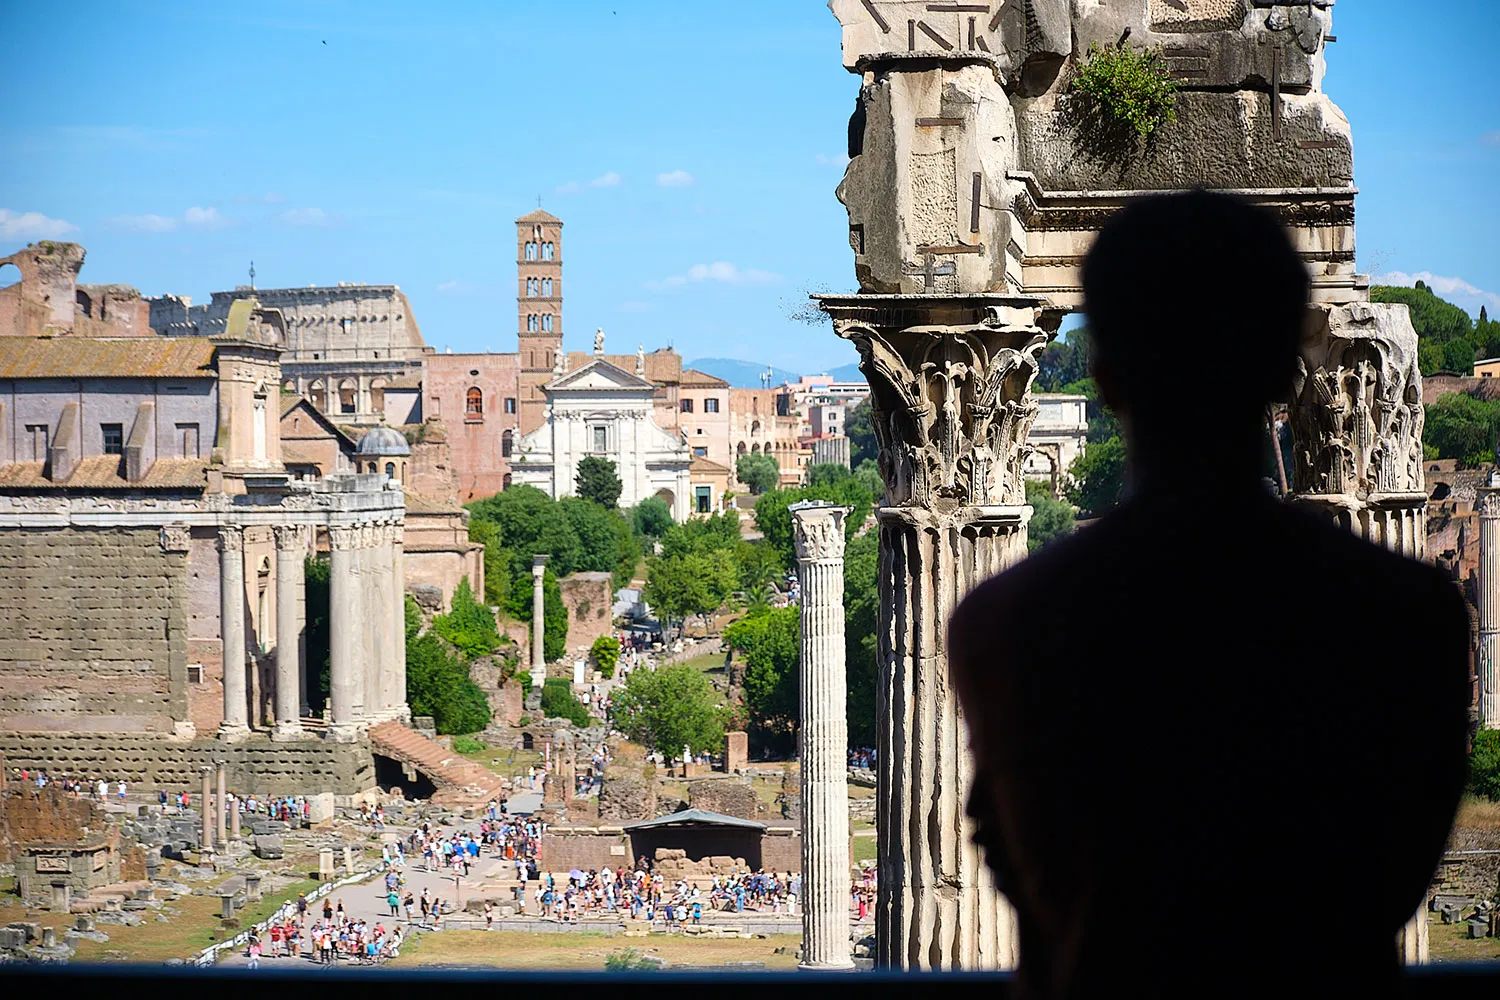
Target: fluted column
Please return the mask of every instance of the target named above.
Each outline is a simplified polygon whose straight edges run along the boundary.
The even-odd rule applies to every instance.
[[[1477,601],[1479,616],[1479,728],[1484,729],[1500,729],[1500,495],[1499,484],[1493,484],[1490,488],[1481,490],[1479,503],[1480,529],[1480,557]]]
[[[544,576],[548,555],[534,555],[533,561],[532,659],[531,670],[534,690],[540,691],[546,677],[545,662],[544,631],[545,627],[544,606]]]
[[[227,785],[225,764],[222,760],[216,763],[216,798],[215,813],[218,841],[223,844],[228,845],[228,818]]]
[[[219,740],[236,741],[248,736],[247,673],[243,545],[243,532],[240,526],[228,525],[220,528],[218,539],[220,562],[220,615],[222,650],[223,721],[218,732]]]
[[[1424,559],[1426,498],[1422,461],[1423,404],[1416,338],[1406,306],[1363,302],[1316,307],[1301,346],[1298,375],[1289,411],[1293,440],[1293,501],[1315,509],[1363,538],[1412,558]]]
[[[359,650],[358,659],[363,675],[363,699],[360,710],[362,720],[368,722],[380,714],[381,654],[379,639],[384,624],[376,621],[380,605],[374,600],[378,589],[378,556],[380,527],[368,523],[359,528],[361,540],[356,556],[357,563],[359,614]]]
[[[847,776],[847,745],[845,653],[845,620],[843,592],[844,522],[851,508],[809,500],[790,507],[801,594],[800,746],[803,904],[803,957],[798,967],[809,970],[852,970],[850,941],[850,863]]]
[[[200,821],[200,854],[212,854],[215,849],[215,823],[213,817],[213,789],[212,782],[213,768],[207,764],[199,767],[201,776]]]
[[[404,525],[399,523],[391,527],[392,544],[391,549],[393,601],[392,625],[393,629],[393,657],[389,708],[404,721],[410,721],[410,712],[406,698],[405,602],[404,559]],[[482,592],[478,597],[483,602]]]
[[[329,528],[330,544],[330,692],[331,734],[335,739],[346,740],[356,737],[364,702],[363,683],[363,668],[359,661],[360,603],[358,598],[360,583],[357,561],[360,529],[348,526],[334,526]]]
[[[956,693],[949,678],[946,643],[947,620],[959,601],[980,582],[1024,557],[1030,508],[1024,501],[1026,438],[1038,408],[1028,392],[1037,369],[1036,356],[1055,332],[1055,317],[1043,313],[1040,300],[975,293],[961,296],[879,295],[820,297],[839,335],[854,343],[871,388],[872,415],[885,494],[879,513],[880,539],[877,716],[877,820],[879,885],[876,912],[877,966],[908,969],[1007,968],[1016,965],[1018,940],[1014,911],[997,889],[972,836],[973,824],[964,811],[974,771]]]
[[[302,700],[301,683],[301,612],[304,583],[304,537],[300,527],[289,525],[276,525],[274,529],[277,550],[276,593],[277,640],[275,694],[275,720],[273,740],[295,740],[302,736],[300,713]]]

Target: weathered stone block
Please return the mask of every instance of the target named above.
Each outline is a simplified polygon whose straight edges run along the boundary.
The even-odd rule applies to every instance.
[[[253,850],[256,857],[267,860],[284,858],[284,847],[281,837],[273,834],[258,835],[254,836]]]

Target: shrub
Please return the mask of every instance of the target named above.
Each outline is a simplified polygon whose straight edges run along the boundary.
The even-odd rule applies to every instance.
[[[1469,763],[1468,791],[1472,794],[1500,803],[1500,730],[1480,730],[1475,736]]]
[[[487,727],[491,717],[488,700],[483,691],[469,678],[467,665],[460,657],[451,653],[440,638],[429,632],[407,642],[407,699],[413,714],[433,716],[438,733],[451,734],[471,733]]]
[[[1075,148],[1083,158],[1104,166],[1118,165],[1121,173],[1142,150],[1151,151],[1162,126],[1175,120],[1175,86],[1161,52],[1130,49],[1122,46],[1102,48],[1091,47],[1084,61],[1073,70],[1060,110],[1062,124],[1072,132]]]
[[[453,595],[451,612],[433,619],[432,630],[454,645],[466,659],[492,654],[500,644],[500,637],[493,613],[475,600],[467,578],[460,581]]]
[[[476,753],[487,749],[487,745],[481,741],[469,736],[459,736],[454,739],[453,745],[454,751],[463,754]]]
[[[564,678],[548,678],[544,683],[541,698],[541,708],[545,718],[564,718],[581,727],[591,726],[595,721],[589,714],[587,710],[572,693],[571,684]]]
[[[612,636],[600,636],[593,643],[590,650],[590,654],[602,675],[607,679],[612,678],[621,652],[621,646],[619,640]]]
[[[723,713],[713,686],[702,672],[686,663],[654,670],[636,670],[630,674],[623,689],[616,688],[611,705],[611,715],[615,725],[633,741],[656,750],[669,758],[680,754],[685,744],[695,753],[718,750],[723,740]]]
[[[612,952],[606,956],[604,967],[606,972],[658,971],[660,967],[658,964],[645,956],[636,948],[627,948],[619,951]]]

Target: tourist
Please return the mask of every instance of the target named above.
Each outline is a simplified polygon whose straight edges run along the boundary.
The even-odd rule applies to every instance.
[[[405,919],[409,925],[412,921],[412,916],[414,901],[414,896],[409,889],[405,895],[403,901],[403,907]]]
[[[330,924],[334,917],[334,913],[331,899],[325,895],[322,910],[324,924]]]
[[[247,968],[252,969],[258,969],[261,955],[261,944],[259,939],[255,934],[251,934],[247,950]]]
[[[396,917],[400,916],[400,899],[394,887],[390,887],[386,896],[391,916]]]
[[[493,928],[494,912],[494,908],[493,904],[490,900],[486,900],[484,904],[483,911],[485,922],[486,930],[490,930]]]

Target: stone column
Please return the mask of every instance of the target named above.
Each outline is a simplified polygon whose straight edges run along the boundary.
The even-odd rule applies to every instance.
[[[398,523],[391,527],[391,544],[393,607],[392,621],[393,633],[393,655],[389,706],[395,715],[404,722],[410,722],[411,715],[406,696],[405,599],[404,560],[404,524]],[[483,603],[484,597],[482,593],[475,596]]]
[[[363,702],[363,668],[359,660],[360,609],[357,555],[360,533],[358,527],[334,526],[329,528],[330,542],[330,736],[339,741],[357,738]]]
[[[802,848],[803,956],[798,968],[809,970],[852,970],[850,942],[850,854],[848,809],[845,650],[845,623],[843,591],[844,522],[851,509],[813,500],[791,505],[801,599],[800,748]]]
[[[1355,301],[1344,305],[1312,307],[1308,332],[1304,337],[1289,415],[1293,438],[1293,501],[1310,506],[1364,538],[1415,559],[1424,558],[1426,496],[1422,464],[1423,405],[1416,336],[1404,306]]]
[[[383,606],[376,598],[381,593],[379,575],[382,526],[368,523],[360,528],[363,542],[358,554],[360,583],[359,594],[362,607],[360,639],[361,647],[360,661],[363,667],[364,685],[363,717],[370,722],[380,717],[382,702],[381,686],[382,680],[383,652],[379,640],[386,627],[380,619]]]
[[[544,613],[544,581],[545,567],[549,557],[545,555],[534,555],[532,571],[533,575],[532,650],[531,672],[534,690],[540,691],[546,678],[544,641],[545,618]]]
[[[396,601],[395,566],[395,524],[387,523],[377,526],[377,546],[374,550],[375,567],[372,599],[379,612],[371,616],[376,627],[375,641],[379,651],[377,661],[379,669],[378,712],[381,719],[391,719],[399,716],[405,688],[397,689],[397,635],[404,635],[404,608]]]
[[[223,761],[216,763],[216,782],[217,786],[215,811],[217,832],[217,838],[220,843],[228,845],[227,815],[228,811],[226,773]]]
[[[302,736],[300,713],[304,697],[301,688],[302,673],[301,658],[301,619],[304,583],[304,540],[301,528],[293,525],[276,525],[274,529],[277,551],[276,589],[277,631],[275,698],[275,723],[272,738],[276,740],[295,740]]]
[[[1479,679],[1479,729],[1500,729],[1500,483],[1493,477],[1489,487],[1481,489],[1478,506],[1480,523],[1480,556],[1477,586],[1477,600],[1479,619],[1478,675]]]
[[[237,794],[230,802],[229,840],[238,840],[241,836],[241,801]]]
[[[946,625],[954,606],[976,585],[1024,557],[1030,508],[1024,504],[1026,437],[1038,408],[1028,392],[1037,369],[1036,357],[1055,330],[1055,316],[1044,317],[1041,300],[976,293],[961,296],[865,295],[820,298],[839,335],[854,343],[871,388],[872,414],[885,493],[879,512],[881,558],[877,706],[879,896],[876,909],[877,966],[910,969],[1003,968],[1015,966],[1018,943],[1014,912],[996,887],[972,838],[973,824],[964,811],[973,773],[958,702],[948,676]]]
[[[212,854],[215,849],[215,824],[213,818],[212,766],[204,765],[199,768],[201,775],[200,828],[200,854]]]
[[[227,525],[220,528],[218,539],[220,558],[220,607],[222,648],[224,717],[218,733],[219,738],[227,742],[244,739],[249,734],[248,721],[243,542],[243,532],[240,526]]]

